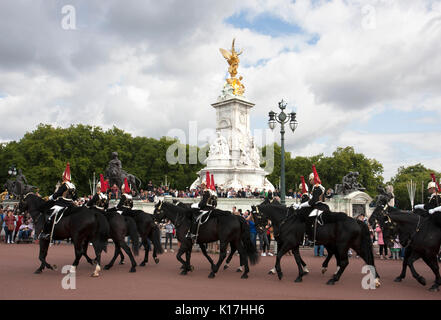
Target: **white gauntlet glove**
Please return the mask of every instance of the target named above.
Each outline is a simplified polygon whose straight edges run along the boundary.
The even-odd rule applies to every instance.
[[[291,205],[293,206],[292,207],[296,210],[300,207],[300,205],[296,203],[295,203]]]
[[[305,202],[301,204],[300,204],[299,208],[312,207],[309,205],[309,201],[307,201]]]
[[[415,204],[414,209],[424,209],[424,204],[418,204],[420,205],[416,205]]]
[[[441,211],[441,206],[434,208],[429,210],[429,214],[433,214],[433,213]]]

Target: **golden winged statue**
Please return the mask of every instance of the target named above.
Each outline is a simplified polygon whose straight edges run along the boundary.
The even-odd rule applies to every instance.
[[[228,71],[231,77],[231,78],[227,79],[227,83],[231,85],[234,89],[233,94],[238,95],[243,95],[245,89],[243,85],[240,81],[243,77],[236,78],[237,73],[237,69],[240,61],[238,56],[244,51],[242,50],[239,52],[235,51],[234,45],[235,43],[235,38],[233,38],[231,51],[221,48],[219,49],[224,58],[226,59],[229,65]]]

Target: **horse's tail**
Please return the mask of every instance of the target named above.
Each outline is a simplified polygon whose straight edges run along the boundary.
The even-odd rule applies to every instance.
[[[137,226],[135,221],[132,217],[124,216],[127,225],[128,231],[129,232],[127,232],[130,237],[132,241],[132,250],[135,256],[139,256],[139,234],[137,228]]]
[[[241,240],[248,258],[251,264],[252,265],[254,265],[258,263],[259,257],[255,246],[251,241],[249,227],[247,223],[244,218],[240,217],[238,217],[240,223],[241,231]]]
[[[161,242],[161,232],[159,228],[155,223],[153,226],[149,237],[152,242],[157,254],[161,254],[165,252],[164,251]]]
[[[368,227],[367,224],[362,221],[358,220],[356,220],[356,221],[360,227],[361,231],[361,240],[360,247],[361,251],[365,253],[366,257],[366,263],[369,265],[375,266],[374,265],[373,244],[372,243],[371,235]]]

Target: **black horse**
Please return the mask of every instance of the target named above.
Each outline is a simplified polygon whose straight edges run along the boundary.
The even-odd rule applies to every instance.
[[[159,262],[159,258],[157,258],[157,254],[162,254],[164,251],[162,247],[161,240],[161,233],[153,218],[153,216],[141,210],[124,209],[122,215],[123,216],[129,219],[133,219],[136,224],[137,230],[141,238],[141,242],[145,249],[145,253],[144,260],[140,264],[140,266],[145,266],[148,262],[149,248],[148,243],[148,239],[150,239],[153,245],[153,257],[156,264],[160,263]],[[117,208],[113,208],[109,211],[115,211],[116,213]]]
[[[299,248],[303,242],[305,230],[305,223],[299,219],[296,211],[291,207],[287,208],[286,206],[275,204],[262,204],[257,206],[251,206],[253,216],[257,226],[263,227],[267,225],[269,219],[271,220],[274,231],[274,236],[277,243],[277,253],[275,267],[279,279],[281,280],[283,276],[280,264],[281,258],[291,249],[298,267],[299,273],[295,281],[296,282],[301,282],[303,276],[309,273],[306,264],[301,258]]]
[[[366,263],[374,268],[376,276],[375,283],[376,287],[380,286],[380,277],[375,267],[372,243],[368,226],[363,222],[355,219],[342,212],[331,212],[325,204],[318,203],[317,206],[326,211],[319,217],[309,217],[310,213],[315,209],[311,207],[301,208],[295,211],[299,220],[305,223],[305,231],[309,239],[312,239],[318,245],[323,244],[327,250],[328,256],[323,264],[324,268],[322,272],[326,271],[327,264],[332,256],[335,255],[337,262],[337,271],[327,283],[329,285],[335,284],[340,278],[349,263],[348,252],[351,247]]]
[[[104,268],[106,270],[110,269],[113,265],[118,255],[122,255],[121,248],[128,255],[131,262],[131,268],[129,272],[136,272],[136,267],[137,265],[132,253],[132,252],[125,241],[125,236],[129,235],[133,242],[132,249],[135,256],[137,256],[139,252],[139,234],[138,234],[135,222],[133,219],[122,216],[114,211],[103,212],[103,211],[94,207],[92,207],[89,209],[97,214],[102,214],[107,220],[109,224],[110,230],[109,236],[113,241],[115,247],[115,251],[114,255],[112,259]]]
[[[95,260],[96,264],[95,270],[92,276],[97,277],[101,269],[101,254],[103,250],[105,251],[110,232],[109,224],[103,215],[92,211],[85,207],[74,207],[66,210],[66,213],[60,219],[53,229],[53,240],[61,240],[71,238],[74,245],[75,253],[75,259],[72,265],[71,272],[75,272],[81,257],[86,254],[89,241],[92,243],[96,256]],[[29,193],[20,200],[19,206],[20,212],[28,211],[33,219],[35,227],[35,232],[38,234],[42,229],[48,217],[48,213],[39,211],[41,207],[45,204],[45,200],[34,194]],[[49,240],[39,240],[40,249],[39,258],[41,265],[35,272],[37,274],[42,272],[45,267],[52,270],[57,268],[47,263],[46,258],[48,252]],[[92,260],[88,258],[90,264]]]
[[[250,237],[249,228],[245,220],[241,217],[231,214],[231,212],[214,209],[209,219],[200,227],[197,240],[197,244],[204,244],[220,240],[220,253],[218,262],[215,265],[211,258],[207,255],[211,265],[211,272],[208,278],[214,278],[226,256],[227,245],[233,243],[234,248],[237,248],[240,256],[240,263],[244,268],[244,272],[241,277],[244,279],[248,278],[249,269],[248,260],[253,265],[257,263],[258,259],[256,248],[251,242]],[[191,268],[190,262],[192,246],[192,240],[187,238],[186,236],[191,224],[194,209],[183,208],[169,203],[160,201],[155,206],[154,217],[156,221],[160,221],[166,218],[172,221],[176,228],[176,235],[181,244],[176,257],[184,266],[181,274],[185,275]],[[180,258],[185,252],[186,260]]]
[[[229,264],[231,261],[237,249],[234,242],[230,243],[230,245],[231,250],[229,254],[225,261],[224,267],[224,271],[225,270],[229,268]],[[182,208],[188,209],[192,208],[190,203],[184,203],[179,201],[173,200],[173,203],[177,206],[181,207]],[[201,243],[199,245],[203,254],[207,259],[209,262],[212,261],[207,252],[207,248],[206,245]],[[241,267],[236,270],[239,272],[243,271]],[[183,267],[181,268],[184,268],[184,264]]]
[[[403,261],[401,274],[393,281],[400,282],[405,278],[408,265],[414,278],[422,285],[426,285],[426,281],[422,276],[418,274],[414,266],[414,262],[420,258],[430,267],[435,276],[435,281],[429,291],[438,291],[441,284],[441,280],[437,256],[439,252],[441,244],[441,229],[439,226],[438,216],[433,216],[427,217],[408,211],[401,210],[388,206],[387,204],[393,196],[385,193],[377,196],[377,205],[368,222],[373,226],[377,220],[383,233],[383,238],[391,245],[398,235],[400,243],[405,249],[405,255]]]

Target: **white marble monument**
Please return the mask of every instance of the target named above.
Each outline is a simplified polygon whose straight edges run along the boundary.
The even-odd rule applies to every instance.
[[[194,182],[190,188],[194,188],[205,181],[206,172],[213,174],[216,185],[224,189],[233,188],[237,190],[241,188],[245,188],[250,187],[253,192],[256,187],[259,191],[263,189],[274,191],[274,187],[266,178],[267,173],[260,166],[260,157],[258,149],[251,134],[250,127],[250,111],[254,104],[247,100],[243,95],[245,89],[241,82],[242,77],[236,78],[238,62],[238,54],[234,49],[234,39],[231,52],[221,49],[222,53],[230,65],[229,71],[231,76],[226,82],[217,102],[212,104],[216,111],[216,127],[217,137],[210,147],[208,157],[206,161],[206,167],[197,173],[199,177]]]

